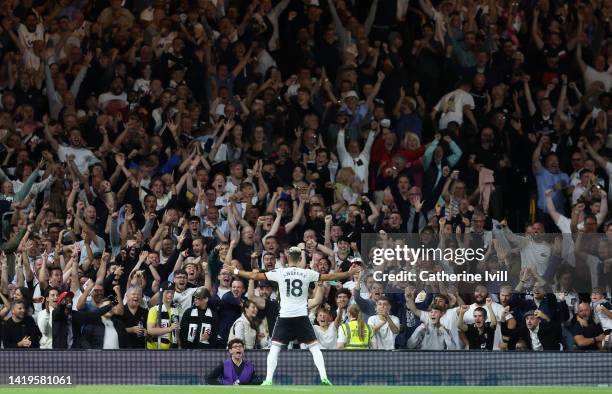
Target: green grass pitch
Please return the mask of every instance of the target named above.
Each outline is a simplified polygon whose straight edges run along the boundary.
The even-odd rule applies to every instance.
[[[328,387],[306,386],[270,386],[266,387],[252,386],[152,386],[144,385],[122,386],[107,385],[87,386],[36,386],[32,387],[14,386],[0,386],[0,394],[33,393],[99,394],[172,394],[176,393],[185,394],[213,394],[227,392],[232,392],[266,394],[330,393],[339,394],[369,394],[373,393],[392,394],[492,394],[571,394],[612,393],[612,387],[540,387],[536,386],[520,387],[497,386],[493,387],[478,387],[406,386],[402,387],[396,386],[340,386]]]

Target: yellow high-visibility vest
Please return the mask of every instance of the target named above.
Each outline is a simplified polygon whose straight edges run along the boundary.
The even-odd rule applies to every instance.
[[[341,326],[346,339],[344,345],[344,349],[351,350],[365,349],[369,349],[371,340],[374,334],[372,328],[367,324],[365,324],[366,334],[363,339],[359,337],[359,325],[357,320],[352,320],[351,322],[345,323]]]

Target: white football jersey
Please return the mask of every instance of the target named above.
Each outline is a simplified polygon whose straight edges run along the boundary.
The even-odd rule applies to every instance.
[[[295,267],[289,267],[287,268],[279,268],[265,273],[267,279],[277,283],[279,287],[280,297],[280,318],[286,318],[307,316],[308,291],[310,283],[315,282],[319,280],[320,275],[317,271]]]

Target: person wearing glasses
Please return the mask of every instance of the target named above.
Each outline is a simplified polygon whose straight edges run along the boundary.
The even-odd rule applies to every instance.
[[[256,385],[261,384],[261,379],[257,377],[253,363],[244,359],[245,351],[245,344],[242,339],[236,338],[228,341],[228,349],[230,357],[221,363],[207,375],[207,383],[210,385]]]

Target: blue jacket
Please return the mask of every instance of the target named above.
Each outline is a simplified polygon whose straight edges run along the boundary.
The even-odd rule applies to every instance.
[[[219,319],[218,322],[218,339],[222,342],[226,342],[228,338],[231,327],[235,321],[239,318],[242,312],[241,308],[242,302],[246,300],[244,296],[240,298],[235,298],[231,292],[227,292],[220,300],[218,296],[211,297],[209,304],[211,308],[217,309]]]

